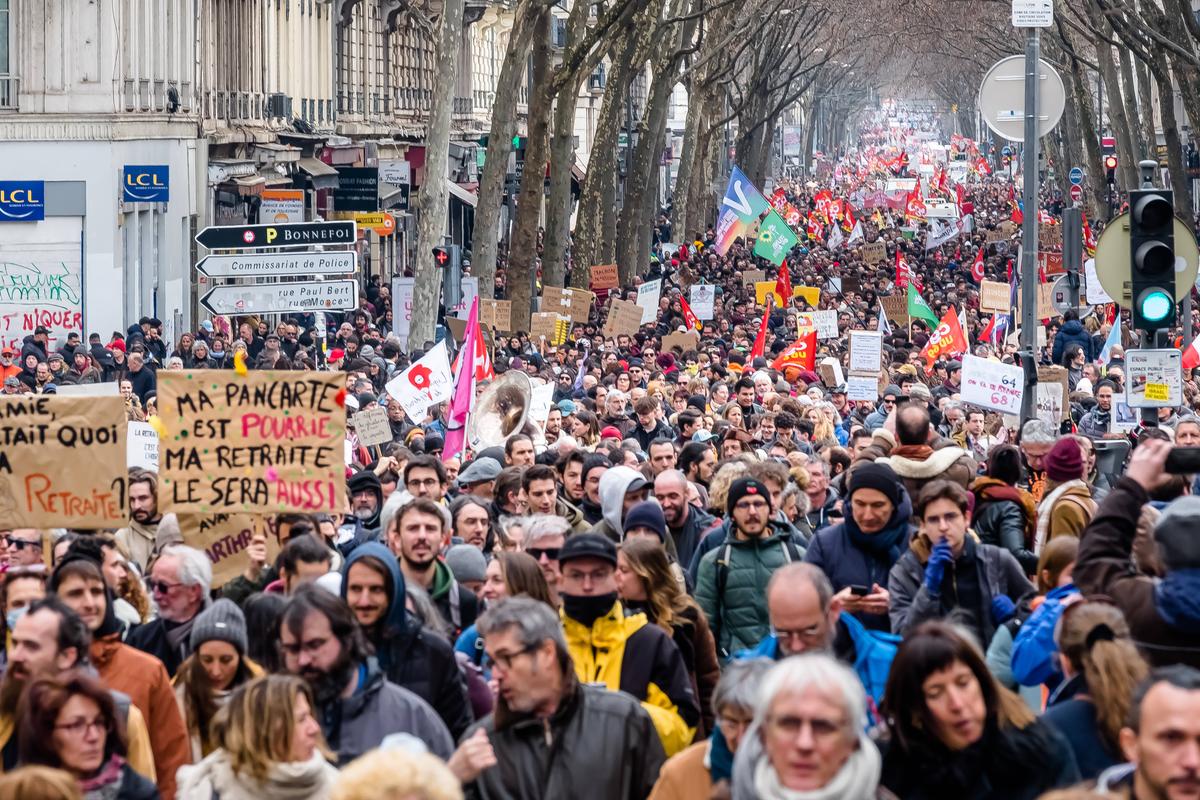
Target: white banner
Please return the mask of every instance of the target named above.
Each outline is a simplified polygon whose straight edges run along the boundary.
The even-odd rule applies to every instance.
[[[528,421],[538,425],[545,425],[552,406],[555,387],[551,382],[533,387],[528,414]]]
[[[420,359],[387,383],[385,390],[402,405],[407,415],[415,425],[422,422],[430,405],[450,400],[453,389],[453,380],[445,340],[441,340]]]
[[[693,312],[700,321],[712,320],[714,316],[715,298],[715,286],[708,284],[702,284],[691,287],[689,304]]]
[[[392,284],[393,319],[394,332],[399,340],[401,348],[407,350],[412,314],[413,295],[415,278],[393,277]]]
[[[1101,284],[1097,272],[1094,258],[1089,258],[1084,261],[1086,299],[1089,304],[1096,305],[1114,302],[1112,298]]]
[[[643,309],[642,325],[654,322],[659,315],[659,300],[661,295],[662,279],[657,279],[652,281],[648,281],[639,286],[636,304]]]
[[[127,467],[132,468],[139,468],[157,471],[159,462],[159,441],[158,434],[151,424],[143,422],[129,421],[127,432]]]
[[[850,375],[847,379],[846,387],[847,391],[847,399],[851,401],[866,401],[874,403],[879,399],[878,379],[873,376]]]
[[[882,333],[878,331],[855,330],[850,332],[849,371],[854,372],[868,372],[873,374],[878,373],[881,365],[882,355]]]
[[[1020,415],[1024,388],[1024,373],[1020,366],[1010,365],[966,354],[962,358],[961,396],[964,403],[1009,414]]]

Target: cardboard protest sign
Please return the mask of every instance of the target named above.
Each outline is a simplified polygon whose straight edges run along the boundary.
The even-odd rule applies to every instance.
[[[865,263],[870,264],[875,264],[886,263],[887,259],[887,255],[886,244],[881,241],[863,243],[860,248],[860,252]]]
[[[64,527],[85,529],[122,527],[127,524],[127,427],[124,403],[121,397],[59,397],[54,395],[0,396],[0,519],[7,528],[29,527],[34,528]]]
[[[818,339],[838,338],[837,310],[829,310],[803,312],[797,315],[797,328],[811,327],[816,329]]]
[[[830,388],[841,386],[845,381],[844,375],[842,371],[840,363],[834,357],[825,357],[818,365],[818,371],[824,385]]]
[[[267,565],[274,563],[280,550],[277,539],[269,530],[266,517],[260,514],[242,513],[222,513],[209,515],[191,514],[179,514],[178,519],[184,543],[204,552],[212,563],[213,573],[212,589],[218,588],[244,571],[249,561],[247,549],[255,538],[265,541],[267,548]]]
[[[1003,230],[998,229],[985,231],[985,242],[988,244],[992,244],[1009,240],[1008,239],[1010,234]]]
[[[1063,245],[1063,237],[1061,225],[1039,225],[1039,249],[1045,249],[1050,250],[1057,249],[1061,249]]]
[[[368,447],[385,443],[393,440],[393,434],[387,412],[382,406],[375,404],[354,415],[353,419],[356,433],[361,444]]]
[[[1010,313],[1010,288],[1008,284],[995,281],[984,280],[981,284],[980,295],[980,311],[995,313]]]
[[[161,460],[159,498],[162,510],[203,514],[342,511],[345,506],[346,484],[344,474],[345,409],[337,397],[345,385],[342,373],[275,371],[252,371],[244,376],[225,370],[164,371],[158,377]]]
[[[531,315],[530,332],[530,339],[535,342],[544,337],[547,344],[554,345],[560,343],[560,335],[563,342],[566,337],[566,330],[569,326],[570,320],[567,316],[553,312],[536,312]]]
[[[879,298],[888,319],[893,325],[907,325],[909,321],[907,296],[903,294],[895,294],[888,296],[882,296]]]
[[[742,282],[743,286],[755,285],[760,282],[766,280],[766,274],[765,270],[744,270],[742,273]]]
[[[626,334],[631,335],[636,333],[642,324],[643,309],[637,303],[619,299],[614,299],[611,304],[606,322],[602,332],[605,337]]]
[[[591,268],[590,286],[594,289],[613,289],[619,287],[619,278],[617,264],[607,264],[605,265],[596,265]]]
[[[501,332],[512,332],[513,328],[511,320],[512,302],[508,300],[496,300],[479,298],[479,323],[490,331],[492,327]]]
[[[1070,404],[1065,400],[1069,395],[1069,382],[1067,370],[1061,366],[1038,366],[1038,392],[1037,401],[1039,412],[1038,416],[1042,417],[1043,404],[1048,409],[1052,407],[1058,411],[1058,418],[1055,422],[1050,420],[1050,413],[1046,414],[1047,421],[1056,426],[1061,422],[1067,420],[1070,414]]]
[[[1056,317],[1059,313],[1056,309],[1053,302],[1053,284],[1048,283],[1038,284],[1036,316],[1038,320]],[[1017,291],[1017,315],[1020,316],[1022,305],[1022,291]]]
[[[663,352],[670,352],[674,347],[679,347],[681,352],[698,349],[699,343],[699,334],[695,331],[688,331],[681,333],[673,333],[663,336],[661,350]]]
[[[157,433],[149,423],[133,421],[128,421],[127,426],[127,467],[132,468],[139,468],[157,471],[159,460],[159,441]]]
[[[1024,373],[1020,366],[1010,365],[966,354],[962,358],[961,395],[963,402],[982,408],[1015,415],[1020,415],[1024,389]]]
[[[551,286],[544,286],[540,308],[540,312],[553,312],[566,316],[572,321],[586,324],[589,320],[594,295],[589,291],[581,289],[567,289]]]

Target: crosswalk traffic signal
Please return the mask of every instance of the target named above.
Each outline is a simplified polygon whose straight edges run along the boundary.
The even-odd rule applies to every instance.
[[[438,268],[445,268],[450,264],[451,258],[450,248],[446,247],[434,247],[432,251],[435,263]]]
[[[1133,328],[1147,331],[1152,337],[1158,330],[1168,328],[1173,324],[1175,316],[1175,279],[1174,216],[1171,191],[1156,189],[1143,189],[1130,192],[1131,297],[1133,301]]]

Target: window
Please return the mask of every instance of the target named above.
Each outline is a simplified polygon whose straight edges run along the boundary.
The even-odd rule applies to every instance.
[[[10,53],[9,49],[10,33],[9,27],[10,13],[10,0],[0,0],[0,75],[5,75],[10,73]]]

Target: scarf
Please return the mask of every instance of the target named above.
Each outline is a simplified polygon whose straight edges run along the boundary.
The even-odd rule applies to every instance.
[[[79,780],[79,786],[83,794],[90,800],[108,800],[117,798],[121,787],[123,766],[127,763],[121,756],[114,754],[92,777]]]
[[[1034,553],[1039,556],[1045,544],[1048,540],[1051,511],[1055,504],[1069,489],[1078,487],[1087,491],[1087,485],[1081,479],[1073,479],[1060,484],[1044,496],[1037,510],[1038,519],[1034,547]]]
[[[911,501],[905,492],[899,504],[885,528],[873,534],[863,533],[851,514],[847,514],[844,520],[845,529],[852,545],[880,559],[886,559],[889,564],[894,564],[901,555],[909,533],[909,520],[911,516]]]
[[[261,780],[234,772],[229,755],[225,750],[219,748],[196,765],[182,767],[179,772],[177,797],[199,797],[218,796],[223,800],[322,800],[329,796],[338,775],[337,770],[328,763],[319,750],[306,762],[278,762],[273,764],[265,778]]]
[[[1036,535],[1037,503],[1031,493],[1018,487],[1012,486],[1000,480],[986,476],[981,476],[975,480],[971,488],[977,499],[975,510],[976,514],[980,511],[985,501],[1011,501],[1017,503],[1023,512],[1026,548],[1032,544]]]
[[[859,733],[857,747],[830,782],[821,788],[808,791],[791,790],[783,786],[762,745],[759,725],[757,721],[747,732],[737,755],[733,778],[733,800],[872,800],[876,797],[882,768],[882,759],[876,746],[865,733]]]
[[[1200,568],[1188,568],[1168,572],[1164,578],[1156,582],[1154,596],[1156,609],[1166,622],[1171,626],[1189,634],[1200,633]]]
[[[165,635],[172,650],[179,650],[184,657],[190,649],[189,639],[193,624],[199,614],[182,623],[174,623],[163,619]]]
[[[922,461],[927,459],[933,452],[933,448],[928,445],[899,445],[893,449],[889,455],[900,457],[915,461]]]

